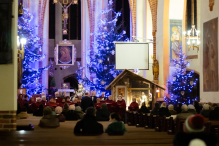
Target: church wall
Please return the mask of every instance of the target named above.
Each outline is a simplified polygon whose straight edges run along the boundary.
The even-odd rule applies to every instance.
[[[18,9],[18,1],[14,0],[12,4],[12,21],[11,26],[12,24],[11,31],[11,37],[12,55],[13,59],[11,64],[1,64],[0,67],[0,88],[1,92],[0,101],[0,130],[9,131],[16,130],[16,120],[17,100],[17,29]]]
[[[209,102],[218,103],[219,101],[219,93],[218,91],[212,92],[213,91],[205,92],[203,90],[203,56],[203,50],[205,46],[203,46],[203,39],[205,34],[203,34],[203,25],[204,23],[213,19],[219,17],[219,1],[215,0],[214,2],[213,11],[210,11],[209,6],[209,1],[201,1],[200,4],[200,10],[201,8],[200,15],[201,15],[200,20],[200,36],[201,36],[200,40],[201,42],[200,49],[199,53],[200,51],[200,101],[203,102]],[[217,41],[218,43],[219,41],[219,40]],[[218,64],[219,66],[219,63]],[[210,73],[210,70],[209,71]]]

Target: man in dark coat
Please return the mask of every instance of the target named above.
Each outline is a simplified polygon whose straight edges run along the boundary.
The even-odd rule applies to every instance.
[[[213,106],[214,110],[210,111],[209,116],[209,120],[219,120],[219,107],[214,106],[214,108]]]
[[[90,96],[92,100],[93,104],[94,103],[98,102],[96,101],[97,97],[95,96],[94,91],[91,91],[91,96]]]
[[[100,108],[96,113],[96,117],[97,121],[109,121],[110,112],[109,111],[107,108],[107,105],[106,104],[102,104],[101,106],[101,110]]]
[[[83,112],[87,111],[86,110],[92,102],[92,99],[90,98],[88,93],[85,93],[85,97],[81,99],[81,107]]]
[[[74,134],[78,135],[82,134],[83,135],[88,135],[93,134],[91,135],[98,134],[102,134],[103,132],[103,125],[97,122],[96,118],[95,115],[96,117],[96,112],[95,108],[91,107],[89,107],[88,109],[87,107],[86,114],[83,119],[78,122],[77,123],[74,129]]]

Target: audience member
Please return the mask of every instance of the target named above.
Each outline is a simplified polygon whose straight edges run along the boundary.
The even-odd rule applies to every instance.
[[[192,113],[193,114],[197,114],[195,107],[193,105],[189,104],[188,107],[188,112]]]
[[[89,107],[88,109],[87,107],[86,114],[83,119],[78,122],[77,123],[74,129],[74,133],[77,134],[93,134],[91,135],[96,134],[102,134],[103,132],[103,125],[97,122],[95,115],[96,117],[96,112],[95,108]]]
[[[190,116],[194,114],[189,112],[188,113],[188,108],[186,104],[185,104],[181,106],[182,110],[180,114],[177,114],[177,116],[175,120],[178,120],[176,119],[181,120],[185,120]]]
[[[66,98],[66,104],[67,102],[70,106],[72,103],[70,100],[70,97],[68,95]]]
[[[179,132],[178,135],[177,133],[174,139],[174,146],[185,146],[189,145],[190,141],[197,138],[202,140],[207,144],[205,145],[212,146],[216,146],[217,142],[217,138],[216,138],[215,134],[211,134],[207,133],[204,132],[204,117],[202,115],[196,114],[197,115],[192,115],[187,118],[183,127],[183,132]]]
[[[73,98],[73,103],[75,106],[79,106],[78,103],[78,99],[77,98]]]
[[[155,107],[154,108],[151,112],[152,115],[159,115],[159,111],[160,107],[159,108],[159,103],[155,103]]]
[[[17,115],[17,119],[26,119],[30,116],[27,114],[27,110],[26,107],[22,107],[21,110],[21,112]]]
[[[56,116],[52,115],[52,111],[50,107],[45,107],[43,111],[43,115],[42,119],[41,119],[39,124],[38,126],[45,128],[55,128],[60,126],[59,119],[56,118]]]
[[[110,122],[111,122],[108,126],[105,131],[105,133],[112,134],[124,134],[126,131],[127,133],[127,131],[123,122],[122,120],[121,122],[121,118],[119,114],[117,113],[112,113],[109,118],[110,118]]]
[[[62,113],[62,107],[58,106],[55,108],[56,118],[59,119],[59,122],[65,122],[65,117]]]
[[[209,110],[213,110],[217,107],[219,106],[216,104],[212,104],[211,108],[210,106],[211,109]]]
[[[162,117],[164,116],[167,117],[171,116],[171,114],[168,109],[166,105],[166,102],[163,102],[160,107],[159,112],[159,116]]]
[[[107,108],[107,105],[106,104],[102,104],[101,107],[101,109],[97,110],[96,115],[97,122],[98,121],[109,121],[110,112],[109,111]]]
[[[117,104],[118,108],[118,112],[121,118],[124,119],[125,114],[126,110],[126,104],[124,99],[122,99],[122,95],[119,95],[118,97]]]
[[[32,114],[35,116],[43,116],[43,112],[44,106],[41,104],[37,110]]]
[[[206,103],[209,105],[209,110],[212,105],[212,103],[210,102]]]
[[[172,105],[170,105],[168,106],[170,114],[172,115],[176,115],[178,113],[174,110],[174,106]]]
[[[203,107],[203,109],[200,114],[206,118],[209,118],[210,111],[210,107],[209,104],[204,104]]]
[[[203,108],[199,105],[198,101],[195,100],[193,104],[195,108],[197,113],[199,114],[202,109]]]
[[[190,141],[188,146],[207,146],[205,142],[202,140],[198,139],[194,139]]]
[[[89,107],[92,102],[92,99],[90,98],[88,93],[85,93],[85,97],[81,99],[81,107],[83,112],[85,112],[88,107]]]
[[[138,113],[150,113],[150,110],[146,107],[145,102],[143,102],[141,107],[138,111]]]
[[[181,110],[182,104],[183,103],[178,103],[176,109],[177,114],[181,113],[182,109]]]
[[[136,103],[136,98],[132,98],[132,102],[128,108],[130,111],[138,111],[139,110],[139,106],[137,102]]]
[[[91,91],[91,96],[90,96],[92,100],[93,104],[94,103],[98,102],[96,101],[97,97],[95,96],[95,92],[93,91]]]
[[[212,109],[214,109],[210,111],[209,116],[209,120],[219,120],[219,107],[215,104],[213,104]]]
[[[33,109],[30,108],[29,103],[24,103],[24,107],[26,107],[27,111],[28,114],[32,114],[33,113]]]
[[[64,107],[62,113],[64,115],[68,112],[69,108],[69,106],[66,102],[64,105]]]
[[[80,106],[76,106],[75,108],[75,112],[78,114],[80,119],[83,119],[84,115],[84,114]]]
[[[101,108],[102,103],[99,101],[102,99],[98,98],[95,100],[98,101],[94,104],[97,111],[98,110]]]
[[[69,107],[69,111],[65,113],[67,114],[64,115],[66,119],[66,121],[70,121],[77,120],[80,118],[78,114],[77,113],[76,111],[75,113],[75,105],[70,105]]]

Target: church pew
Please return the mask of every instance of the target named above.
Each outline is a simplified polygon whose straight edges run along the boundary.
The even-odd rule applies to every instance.
[[[156,132],[159,132],[160,130],[160,120],[162,117],[157,116],[155,117],[154,118],[154,128]]]
[[[144,114],[143,113],[142,118],[143,127],[146,127],[148,120],[147,122],[148,114]]]
[[[24,130],[29,131],[33,131],[34,129],[33,125],[29,124],[30,125],[17,125],[17,130],[16,128],[17,131]]]
[[[174,122],[174,134],[178,134],[176,133],[183,131],[183,125],[185,121],[186,120],[182,120],[176,119]]]
[[[147,125],[145,125],[145,128],[148,129],[153,129],[154,127],[154,120],[156,117],[156,115],[149,115],[151,116],[147,116]]]
[[[173,117],[168,118],[166,120],[166,124],[167,126],[166,127],[168,135],[170,135],[174,134],[174,124]]]
[[[216,133],[219,139],[219,120],[212,120],[208,121],[205,125],[206,129],[204,130],[207,132]]]
[[[128,120],[128,125],[130,126],[134,126],[134,113],[131,111],[128,112],[129,117],[128,115],[129,119]]]
[[[143,114],[141,113],[137,113],[137,117],[138,115],[137,120],[136,127],[144,127],[143,124]]]
[[[160,132],[166,132],[167,130],[167,117],[164,117],[160,118],[160,123],[159,128]]]
[[[139,125],[139,112],[138,114],[135,110],[135,112],[133,112],[134,123],[133,124],[134,126]]]

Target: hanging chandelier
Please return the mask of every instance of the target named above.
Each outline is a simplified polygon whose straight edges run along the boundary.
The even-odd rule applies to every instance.
[[[189,51],[191,47],[194,51],[195,48],[197,48],[197,52],[199,51],[200,39],[200,31],[198,30],[196,30],[195,25],[192,25],[191,31],[190,29],[187,33],[185,32],[183,33],[185,37],[187,40],[188,49]]]

